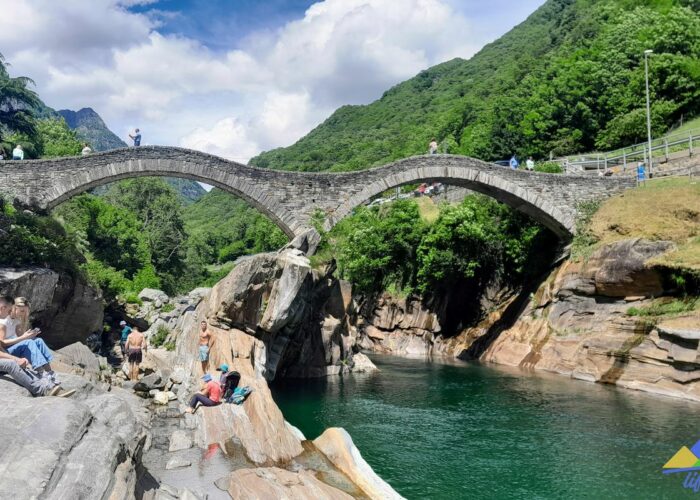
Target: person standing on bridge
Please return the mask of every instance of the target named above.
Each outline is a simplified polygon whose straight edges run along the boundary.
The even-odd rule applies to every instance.
[[[13,160],[23,160],[24,158],[24,152],[22,146],[19,144],[17,144],[12,153]]]
[[[509,163],[511,168],[514,169],[518,169],[519,165],[519,163],[516,157],[516,155],[513,155],[510,160]]]
[[[535,164],[532,157],[530,155],[526,161],[526,167],[528,171],[533,171],[535,166]]]
[[[436,154],[437,154],[438,148],[438,144],[435,138],[433,138],[431,142],[429,144],[429,154],[433,155]]]
[[[92,150],[87,143],[84,143],[84,146],[81,152],[81,155],[84,156],[88,155],[92,153]]]
[[[133,142],[133,146],[136,147],[140,146],[141,140],[141,136],[140,131],[137,127],[134,132],[134,135],[129,134],[129,136],[132,140]]]

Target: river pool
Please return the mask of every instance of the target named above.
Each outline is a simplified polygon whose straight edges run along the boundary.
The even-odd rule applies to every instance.
[[[573,380],[565,377],[476,364],[437,362],[372,355],[379,372],[315,380],[291,380],[274,384],[273,395],[288,421],[299,428],[309,440],[315,438],[327,427],[338,426],[347,429],[366,461],[401,494],[409,499],[510,498],[631,498],[700,498],[682,485],[683,476],[661,474],[662,465],[683,445],[691,446],[700,439],[700,404]]]

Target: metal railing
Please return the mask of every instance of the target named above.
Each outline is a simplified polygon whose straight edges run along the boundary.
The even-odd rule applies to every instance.
[[[560,163],[563,170],[568,173],[580,173],[590,171],[607,172],[611,169],[622,170],[622,172],[633,171],[637,164],[641,162],[647,165],[648,145],[646,142],[607,152],[572,155],[554,160]],[[652,141],[652,166],[655,171],[658,164],[681,158],[694,156],[694,148],[700,144],[700,128],[688,131],[670,134]]]

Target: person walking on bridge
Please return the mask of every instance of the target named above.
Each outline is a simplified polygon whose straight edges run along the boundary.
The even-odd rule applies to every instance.
[[[135,147],[139,147],[141,142],[141,136],[140,131],[137,127],[134,132],[134,135],[129,134],[129,137],[132,139],[134,148]]]
[[[433,155],[438,153],[438,144],[435,138],[433,138],[431,142],[429,144],[429,154]]]
[[[17,144],[13,151],[12,156],[13,160],[23,160],[24,158],[24,154],[23,147],[19,144]]]
[[[511,168],[514,169],[518,169],[519,165],[519,163],[516,157],[516,155],[513,155],[510,160],[509,163]]]

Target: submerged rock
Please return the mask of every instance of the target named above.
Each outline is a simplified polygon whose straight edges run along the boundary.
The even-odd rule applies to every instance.
[[[275,467],[268,468],[240,469],[231,474],[228,492],[235,499],[260,500],[280,499],[311,500],[325,499],[330,500],[352,500],[351,496],[337,489],[322,482],[314,476],[312,472],[304,470],[297,472],[292,472]]]

